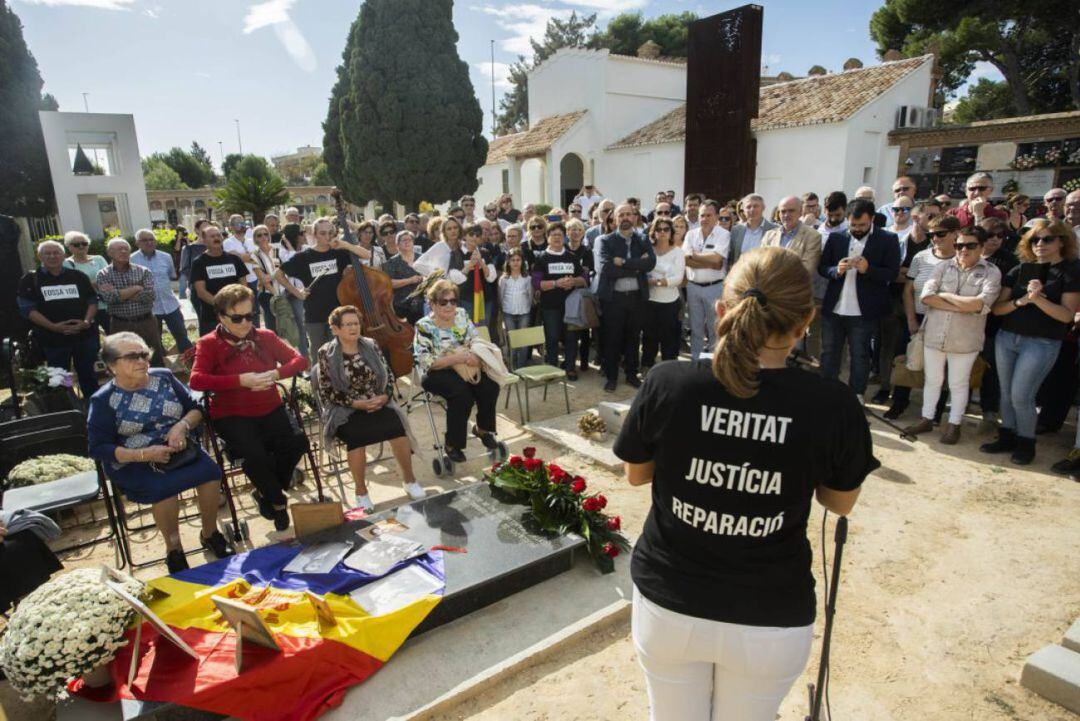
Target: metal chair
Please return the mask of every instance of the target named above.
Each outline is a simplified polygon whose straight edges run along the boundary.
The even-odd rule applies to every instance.
[[[92,546],[116,538],[121,567],[126,564],[127,558],[121,539],[122,532],[114,511],[113,500],[103,476],[95,471],[87,471],[70,477],[23,488],[10,489],[3,494],[3,510],[29,509],[44,513],[57,512],[90,505],[92,523],[98,521],[92,504],[100,499],[104,503],[109,524],[109,534],[54,550],[58,553],[64,553]],[[15,465],[23,460],[48,454],[65,453],[87,456],[88,442],[85,416],[79,411],[74,410],[28,417],[0,423],[0,469],[5,477]]]
[[[544,390],[543,400],[547,401],[547,386],[554,382],[561,382],[563,386],[567,415],[570,411],[567,374],[565,370],[549,365],[531,365],[519,369],[513,367],[513,351],[522,348],[544,347],[545,341],[545,332],[543,326],[534,326],[526,328],[510,330],[508,334],[508,341],[510,349],[510,370],[521,379],[525,387],[525,423],[531,422],[531,416],[529,402],[529,392],[532,387],[542,386]]]

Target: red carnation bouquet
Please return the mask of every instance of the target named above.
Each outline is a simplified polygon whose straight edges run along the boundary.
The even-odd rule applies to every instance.
[[[608,500],[601,494],[586,495],[588,484],[582,476],[573,476],[555,464],[545,464],[543,460],[536,457],[536,448],[526,447],[521,455],[512,455],[505,463],[496,463],[485,476],[492,486],[505,492],[515,499],[530,506],[529,516],[543,531],[558,535],[575,532],[585,539],[590,554],[603,574],[614,571],[614,559],[621,551],[629,549],[629,542],[621,533],[621,517],[604,514]]]

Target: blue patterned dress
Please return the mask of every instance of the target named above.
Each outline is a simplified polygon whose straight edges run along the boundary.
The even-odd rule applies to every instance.
[[[175,496],[180,492],[220,478],[220,467],[199,447],[196,459],[187,465],[165,472],[157,472],[147,463],[119,463],[114,456],[117,446],[135,450],[165,443],[167,432],[188,412],[198,407],[189,389],[164,368],[149,369],[149,380],[146,387],[133,391],[124,390],[111,381],[97,391],[91,399],[88,423],[90,454],[102,461],[107,475],[120,487],[126,497],[137,503],[150,504]],[[189,439],[189,443],[196,445],[198,440]]]

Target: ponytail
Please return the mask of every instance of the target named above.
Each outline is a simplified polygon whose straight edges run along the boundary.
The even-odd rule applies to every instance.
[[[789,335],[805,321],[814,308],[810,276],[795,253],[779,247],[765,247],[752,250],[741,256],[726,279],[722,300],[726,312],[716,322],[717,343],[714,349],[712,365],[713,374],[733,396],[743,398],[754,397],[759,386],[760,355],[770,337]]]

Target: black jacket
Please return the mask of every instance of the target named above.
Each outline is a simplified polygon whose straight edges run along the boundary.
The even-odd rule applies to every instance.
[[[898,236],[894,233],[878,228],[873,228],[867,238],[861,255],[870,263],[867,272],[856,275],[856,290],[861,316],[868,319],[880,318],[893,312],[889,288],[898,275],[900,265]],[[822,309],[826,313],[832,312],[840,297],[845,280],[844,276],[838,275],[837,268],[840,261],[847,256],[851,237],[848,231],[830,233],[823,249],[818,270],[829,282],[825,292]]]
[[[652,245],[642,233],[633,232],[628,253],[625,239],[616,231],[599,238],[601,267],[598,271],[600,276],[597,292],[599,299],[603,301],[612,300],[615,282],[618,278],[635,277],[642,299],[647,300],[649,295],[647,273],[655,267],[656,257]],[[622,266],[616,266],[613,261],[616,257],[623,258],[625,262]]]

